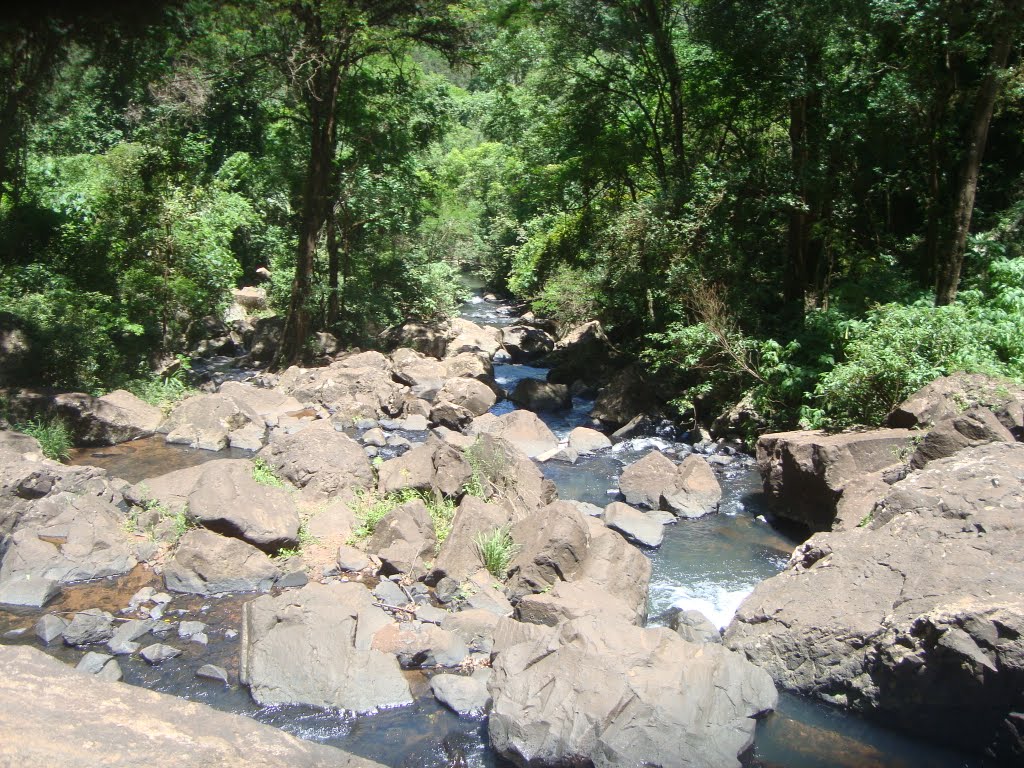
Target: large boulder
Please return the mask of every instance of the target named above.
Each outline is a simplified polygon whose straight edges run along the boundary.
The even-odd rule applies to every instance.
[[[484,353],[491,359],[501,346],[501,331],[496,328],[478,325],[470,321],[460,318],[456,318],[451,321],[451,328],[449,332],[449,340],[445,354],[450,358],[465,352]]]
[[[0,646],[0,662],[5,672],[0,678],[0,763],[7,765],[91,768],[101,765],[113,768],[132,768],[143,765],[159,768],[276,768],[285,764],[294,768],[381,768],[378,764],[335,748],[300,739],[248,717],[217,711],[209,706],[132,685],[124,685],[79,672],[36,649],[22,646]]]
[[[495,394],[491,387],[474,378],[461,377],[449,379],[437,394],[437,401],[442,402],[448,402],[466,409],[474,416],[480,416],[489,411],[494,405],[497,399]]]
[[[339,420],[374,419],[399,415],[402,396],[408,390],[393,378],[390,360],[378,351],[345,355],[326,367],[308,369],[300,367],[291,367],[281,374],[277,387],[301,402],[323,405]]]
[[[950,376],[941,377],[928,384],[894,409],[887,418],[888,426],[896,428],[921,428],[933,426],[945,419],[957,416],[967,409],[979,406],[988,407],[1006,428],[1012,432],[1018,440],[1024,439],[1024,386],[1009,381],[994,379],[982,374],[957,373]]]
[[[903,429],[884,429],[859,432],[829,434],[819,431],[801,431],[763,435],[758,439],[756,451],[758,465],[766,491],[778,504],[778,514],[801,523],[816,531],[830,530],[835,522],[837,505],[848,485],[856,485],[862,476],[902,462],[910,452],[917,433]]]
[[[429,583],[434,584],[446,576],[459,583],[484,567],[477,541],[479,537],[488,535],[510,523],[512,512],[508,506],[497,501],[487,502],[477,497],[466,495],[456,510],[449,535],[441,546],[429,578]]]
[[[625,620],[641,627],[647,620],[649,584],[652,572],[651,560],[617,533],[608,528],[595,518],[587,517],[586,521],[589,528],[590,539],[581,567],[574,578],[578,581],[591,583],[600,588],[601,592],[630,610]]]
[[[280,568],[262,551],[238,539],[228,538],[204,529],[194,529],[184,534],[173,557],[165,567],[164,578],[167,589],[177,592],[207,595],[237,592],[264,592],[269,590],[281,574]]]
[[[538,328],[522,325],[514,325],[501,329],[501,337],[502,345],[509,354],[513,362],[524,362],[541,357],[553,351],[555,344],[554,338],[547,332]]]
[[[527,641],[502,650],[493,661],[494,672],[490,685],[493,702],[488,727],[491,744],[500,755],[521,765],[592,765],[598,768],[627,765],[688,766],[740,766],[738,756],[753,744],[755,717],[773,709],[778,697],[770,678],[739,655],[721,647],[688,643],[666,628],[644,629],[587,616],[565,624],[554,638]]]
[[[650,414],[653,407],[656,411],[665,398],[659,393],[654,382],[639,365],[633,365],[615,374],[606,386],[600,390],[590,415],[612,429],[616,429],[628,423],[641,414]]]
[[[236,381],[227,381],[220,385],[218,393],[229,397],[248,408],[260,416],[269,427],[278,426],[283,418],[303,411],[303,406],[296,398],[276,390]]]
[[[363,713],[413,703],[409,687],[394,656],[372,649],[375,634],[393,621],[374,604],[374,598],[364,585],[352,582],[323,585],[314,583],[276,597],[265,596],[247,603],[243,607],[239,676],[257,702],[263,705],[299,704]]]
[[[373,533],[366,542],[366,550],[380,558],[382,564],[381,571],[383,575],[406,574],[418,578],[426,573],[426,563],[433,560],[437,541],[431,516],[423,501],[417,499],[403,503],[389,512],[377,523]]]
[[[512,538],[519,550],[510,566],[508,584],[511,593],[517,596],[542,592],[554,586],[556,582],[571,580],[580,573],[590,543],[591,535],[589,526],[577,507],[567,502],[554,502],[516,524],[511,531]]]
[[[159,428],[164,418],[162,411],[124,390],[117,390],[101,397],[96,397],[83,393],[53,393],[30,390],[19,390],[10,394],[8,407],[17,418],[24,420],[35,418],[59,418],[67,425],[76,444],[85,446],[112,445],[151,435]]]
[[[637,623],[634,609],[619,598],[610,594],[600,585],[586,579],[569,582],[558,581],[550,591],[539,594],[528,594],[521,598],[516,607],[516,617],[523,622],[554,627],[572,620],[590,616],[614,623],[631,624]]]
[[[267,363],[271,362],[277,353],[283,338],[285,323],[284,317],[274,315],[257,319],[254,324],[252,340],[250,346],[250,356],[255,362]]]
[[[620,490],[629,504],[670,511],[677,516],[687,518],[697,518],[717,511],[722,495],[721,487],[707,463],[702,457],[690,453],[679,466],[658,451],[653,450],[640,460],[626,467],[621,474],[619,482]]]
[[[664,525],[661,519],[620,502],[614,502],[605,507],[602,518],[607,526],[618,531],[629,540],[645,547],[654,548],[661,546],[664,535]]]
[[[409,321],[402,325],[387,329],[381,336],[382,341],[387,349],[395,349],[399,347],[409,347],[425,355],[439,359],[444,357],[448,348],[449,336],[450,329],[447,323],[424,323],[416,321]]]
[[[267,446],[259,454],[282,478],[316,496],[331,497],[343,492],[373,486],[373,471],[366,454],[358,443],[336,429],[330,421],[320,420],[290,435],[275,429]]]
[[[494,372],[493,365],[490,358],[486,354],[467,352],[458,354],[443,361],[446,374],[445,378],[473,378],[495,389]]]
[[[510,441],[485,433],[478,436],[473,444],[465,450],[465,456],[472,469],[471,482],[476,492],[486,499],[497,498],[509,505],[512,511],[512,521],[518,521],[555,500],[557,491],[553,483],[545,478],[535,463],[530,460],[526,454]]]
[[[931,738],[1017,762],[1024,758],[1024,726],[1018,713],[1024,710],[1024,521],[1024,445],[997,443],[963,451],[954,457],[938,460],[892,486],[862,527],[816,535],[798,548],[784,572],[760,584],[741,606],[725,635],[725,643],[768,671],[781,687],[845,706]]]
[[[461,495],[464,487],[472,478],[472,468],[457,449],[432,436],[427,442],[416,446],[400,456],[384,462],[378,469],[378,490],[385,494],[406,490],[437,493],[448,498]]]
[[[558,440],[548,427],[533,412],[522,410],[515,410],[498,417],[485,416],[475,421],[471,429],[471,434],[489,434],[507,441],[531,458],[558,448]]]
[[[429,401],[433,401],[437,393],[442,387],[447,376],[447,369],[441,362],[409,348],[401,348],[394,351],[391,356],[394,378],[403,384],[410,386],[413,396]]]
[[[576,427],[569,433],[568,440],[568,448],[575,451],[579,454],[589,454],[613,447],[610,439],[603,433],[593,429],[585,427]]]
[[[0,602],[31,604],[35,601],[24,600],[26,593],[13,585],[30,580],[40,591],[33,594],[46,595],[46,583],[65,584],[128,573],[138,563],[138,557],[134,542],[125,530],[124,500],[107,486],[99,486],[104,494],[59,492],[37,500],[31,505],[6,543],[0,570]]]
[[[261,442],[266,430],[265,420],[252,408],[228,395],[219,393],[198,395],[185,399],[174,408],[159,429],[166,434],[166,442],[186,445],[204,450],[219,451],[227,448],[236,434],[243,437],[250,444],[254,436]]]
[[[258,483],[253,476],[253,466],[248,460],[225,462],[213,462],[202,471],[188,498],[189,516],[210,530],[238,538],[269,552],[297,544],[300,519],[292,496],[287,490]]]

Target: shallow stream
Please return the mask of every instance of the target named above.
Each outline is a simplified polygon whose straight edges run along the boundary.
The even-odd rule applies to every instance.
[[[119,658],[126,682],[206,703],[223,710],[243,714],[308,739],[331,744],[395,768],[486,767],[507,765],[487,749],[486,720],[458,717],[432,699],[424,673],[408,672],[416,704],[359,718],[307,707],[258,707],[238,684],[228,686],[194,677],[199,666],[212,663],[227,668],[232,681],[237,681],[239,624],[242,604],[252,596],[205,598],[177,595],[169,606],[168,618],[204,621],[210,627],[207,647],[171,639],[185,654],[153,668],[136,658]],[[650,624],[659,624],[666,610],[674,606],[698,609],[720,626],[727,625],[742,600],[758,582],[782,570],[797,540],[764,522],[766,510],[759,477],[748,456],[727,455],[716,469],[725,493],[719,515],[668,526],[663,546],[651,553]],[[783,693],[778,710],[759,722],[754,750],[745,759],[746,765],[785,768],[849,767],[916,768],[920,766],[980,768],[985,761],[933,747],[822,704]],[[541,469],[558,487],[560,497],[604,505],[617,498],[618,477],[623,467],[656,446],[670,455],[691,451],[689,445],[646,437],[619,444],[613,450],[571,464],[548,461]],[[102,466],[114,475],[133,482],[227,455],[166,445],[159,437],[120,446],[77,451],[72,462]],[[68,612],[97,607],[116,613],[141,586],[163,587],[158,577],[140,568],[126,577],[68,588],[45,612]],[[38,644],[31,629],[40,611],[0,611],[0,642]],[[464,307],[463,316],[480,324],[507,325],[514,314],[510,309],[476,297]],[[542,416],[561,439],[575,426],[586,425],[592,401],[576,398],[571,411]],[[547,370],[523,365],[496,365],[496,377],[509,391],[520,378],[544,378]],[[47,651],[73,664],[84,654],[79,650],[54,646]],[[498,414],[512,410],[511,402],[500,401],[493,410]]]

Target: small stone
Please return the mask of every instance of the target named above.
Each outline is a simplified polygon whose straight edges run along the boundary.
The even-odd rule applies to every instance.
[[[96,678],[112,682],[120,682],[123,678],[123,674],[120,666],[116,659],[110,659],[96,675]]]
[[[421,605],[416,608],[416,615],[417,619],[423,622],[439,625],[443,622],[445,618],[451,615],[448,611],[429,605]]]
[[[178,637],[182,639],[187,639],[191,638],[195,635],[201,633],[205,630],[206,626],[203,622],[193,621],[183,621],[179,623],[177,631]]]
[[[205,632],[201,632],[194,635],[189,638],[190,641],[201,645],[207,645],[209,641],[208,636]]]
[[[431,689],[437,699],[454,711],[461,715],[482,715],[491,700],[486,687],[482,682],[471,677],[447,674],[440,674],[431,678]]]
[[[446,576],[439,580],[435,587],[435,596],[441,602],[446,604],[451,602],[458,597],[460,589],[458,581]]]
[[[294,565],[289,564],[287,572],[282,575],[277,581],[275,585],[279,588],[293,588],[305,586],[309,581],[304,565],[301,562]]]
[[[160,592],[152,595],[151,600],[158,604],[165,604],[170,603],[172,599],[171,595],[165,592]]]
[[[114,632],[113,623],[113,617],[110,613],[96,609],[91,609],[76,613],[70,624],[63,630],[64,642],[69,645],[82,645],[105,642],[111,638]]]
[[[212,664],[206,664],[197,669],[195,673],[196,677],[211,680],[222,682],[225,686],[229,685],[228,673],[226,669]]]
[[[363,570],[369,568],[371,564],[369,559],[365,553],[355,547],[345,544],[339,546],[337,564],[341,571],[352,572],[358,572]]]
[[[101,672],[103,668],[109,661],[113,659],[112,655],[95,652],[88,652],[82,658],[76,666],[76,670],[95,675]]]
[[[404,421],[403,428],[409,431],[428,431],[429,425],[426,417],[420,414],[412,414],[405,417]]]
[[[148,663],[152,665],[157,665],[167,660],[181,655],[182,651],[174,647],[167,645],[158,643],[145,647],[141,652],[142,658]]]
[[[238,631],[231,629],[224,631],[224,635],[227,640],[231,640],[235,639],[238,635]]]
[[[16,639],[21,636],[27,632],[27,628],[17,628],[6,631],[3,635],[3,639],[8,640],[12,640]]]
[[[68,624],[66,620],[54,614],[48,614],[41,617],[36,623],[34,629],[37,636],[44,644],[49,644],[59,638]]]
[[[373,589],[373,594],[379,602],[392,607],[405,607],[410,601],[403,590],[396,584],[389,580],[383,580]]]
[[[383,431],[379,428],[373,428],[366,432],[362,437],[363,445],[380,448],[387,445],[387,438]]]
[[[156,590],[152,587],[148,586],[140,589],[133,595],[129,602],[129,606],[132,610],[136,609],[142,604],[146,602],[151,602]]]
[[[158,620],[162,618],[164,614],[165,610],[164,605],[158,604],[148,611],[148,614],[152,620]]]

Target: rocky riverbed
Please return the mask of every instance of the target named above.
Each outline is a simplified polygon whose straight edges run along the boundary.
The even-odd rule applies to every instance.
[[[614,355],[592,324],[556,338],[543,320],[510,317],[499,305],[478,300],[467,314],[496,321],[488,327],[464,318],[436,327],[409,325],[391,333],[392,352],[341,352],[320,365],[239,381],[233,376],[160,418],[128,396],[64,398],[53,407],[74,414],[79,433],[110,442],[158,429],[160,436],[80,455],[110,467],[65,466],[44,460],[30,438],[0,432],[3,558],[0,568],[0,629],[7,644],[39,646],[90,673],[210,702],[391,764],[592,764],[725,765],[748,761],[759,717],[764,745],[794,720],[768,714],[777,704],[776,685],[889,717],[928,691],[905,677],[912,656],[934,685],[945,685],[966,660],[974,664],[973,684],[950,689],[946,701],[980,692],[987,704],[971,709],[990,736],[952,741],[1011,758],[1014,700],[1016,660],[1013,591],[992,592],[1004,579],[994,575],[957,615],[922,588],[909,601],[931,600],[905,621],[888,615],[906,600],[858,566],[827,570],[859,545],[841,538],[805,543],[780,577],[794,541],[771,530],[749,482],[753,462],[727,443],[653,436],[657,420],[639,411],[628,387],[597,392],[574,373],[613,368]],[[822,492],[839,528],[863,507],[874,516],[851,533],[884,550],[893,522],[946,503],[933,497],[913,507],[898,490],[943,474],[942,464],[920,471],[950,439],[926,438],[899,460],[886,443],[873,459],[864,441],[803,438],[799,452],[785,436],[763,440],[761,465],[783,513],[806,517],[807,505],[784,502]],[[978,462],[999,449],[999,509],[1018,507],[1014,445],[980,438],[976,420],[1004,439],[982,414],[961,429],[960,462]],[[926,573],[933,540],[952,537],[962,522],[921,527],[901,573]],[[828,631],[849,639],[851,612],[864,628],[854,657],[829,645]],[[1010,548],[1016,519],[1001,513],[978,523]],[[485,561],[482,540],[501,534],[511,542],[504,564]],[[879,648],[906,646],[887,680],[877,676]],[[849,611],[847,574],[870,581],[861,609]],[[824,652],[836,660],[826,679],[795,666]],[[709,578],[715,567],[678,565],[698,550],[735,578]],[[755,584],[765,578],[728,629],[724,646],[719,631]],[[789,480],[803,454],[833,458],[807,462],[803,484]],[[938,514],[937,520],[976,518],[977,493],[960,514]],[[880,764],[900,764],[896,753],[925,747],[895,746]],[[17,657],[28,675],[44,675],[29,657]],[[835,586],[800,576],[839,573]],[[815,764],[793,752],[778,764]],[[932,764],[963,764],[955,755],[937,755]],[[972,543],[955,570],[970,572]],[[936,631],[914,634],[927,613]],[[948,711],[937,696],[925,718]],[[957,583],[947,578],[942,594],[959,595]],[[836,608],[824,614],[809,595]],[[544,358],[554,369],[523,365]],[[829,734],[804,723],[805,733]]]

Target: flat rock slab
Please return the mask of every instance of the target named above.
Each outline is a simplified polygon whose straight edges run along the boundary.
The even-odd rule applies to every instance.
[[[350,755],[344,751],[300,739],[246,717],[221,712],[198,703],[128,685],[121,685],[84,675],[32,648],[0,646],[0,664],[5,672],[0,678],[0,764],[15,766],[60,766],[64,768],[135,768],[142,765],[158,768],[281,768],[382,768],[377,763]]]
[[[447,674],[441,674],[430,678],[431,689],[435,697],[442,703],[460,715],[483,715],[490,701],[490,697],[486,685],[472,677]]]
[[[629,540],[645,547],[655,548],[660,546],[664,537],[664,525],[661,519],[648,514],[620,502],[614,502],[606,507],[602,517],[607,526],[620,532]]]

